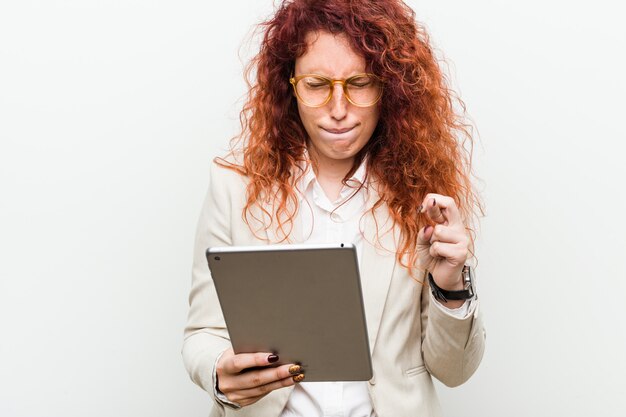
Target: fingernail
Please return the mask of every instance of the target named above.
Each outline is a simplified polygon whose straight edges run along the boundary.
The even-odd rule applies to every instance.
[[[424,207],[422,206],[424,205],[420,205],[417,210],[418,213],[421,213]]]
[[[300,382],[304,380],[305,379],[305,375],[301,373],[299,374],[292,377],[292,378],[294,382]]]
[[[428,233],[427,232],[431,229],[430,228],[433,226],[429,225],[425,227],[424,230],[424,235]]]
[[[269,355],[267,359],[269,363],[274,363],[278,361],[279,359],[278,355],[272,354],[270,355]]]
[[[436,199],[433,199],[433,203],[432,206],[435,207],[436,205]]]
[[[299,374],[301,371],[301,366],[299,365],[293,365],[289,367],[289,373],[293,375]]]

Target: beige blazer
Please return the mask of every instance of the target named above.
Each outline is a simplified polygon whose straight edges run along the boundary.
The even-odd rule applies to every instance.
[[[375,245],[376,225],[371,214],[364,216],[362,222],[365,238],[360,267],[363,293],[374,375],[368,384],[373,405],[378,417],[440,416],[441,412],[431,376],[435,377],[448,386],[456,386],[466,381],[478,367],[484,351],[485,334],[476,299],[473,314],[463,319],[455,318],[433,304],[429,289],[410,277],[406,269],[397,262],[395,253],[397,229],[384,233],[388,224],[386,206],[381,206],[374,215],[381,232],[379,243]],[[205,256],[205,249],[212,246],[269,244],[279,242],[282,237],[274,229],[264,232],[260,223],[252,223],[258,235],[264,239],[256,238],[242,217],[246,196],[246,178],[213,163],[210,170],[210,184],[200,217],[196,236],[188,321],[185,331],[182,353],[184,362],[192,380],[213,396],[213,367],[217,356],[231,345]],[[267,417],[279,416],[287,401],[293,387],[274,391],[255,404],[236,411],[224,407],[216,400],[210,416]],[[292,235],[292,243],[302,241],[302,232],[296,223]],[[369,186],[369,206],[377,199],[374,183]],[[256,217],[268,221],[259,210]]]

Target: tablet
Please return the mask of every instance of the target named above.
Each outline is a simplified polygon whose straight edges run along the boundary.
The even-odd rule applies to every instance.
[[[373,377],[356,250],[353,244],[324,244],[213,247],[206,250],[206,256],[235,353],[274,352],[281,358],[279,364],[298,363],[305,369],[306,382],[321,381],[367,381]]]

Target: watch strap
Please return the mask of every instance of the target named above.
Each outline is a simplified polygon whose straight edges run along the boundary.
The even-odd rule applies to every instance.
[[[471,267],[465,264],[462,271],[464,284],[465,284],[465,289],[452,291],[441,289],[435,282],[432,274],[428,271],[428,281],[434,298],[441,302],[446,302],[450,300],[466,300],[471,298],[475,295],[474,291]]]

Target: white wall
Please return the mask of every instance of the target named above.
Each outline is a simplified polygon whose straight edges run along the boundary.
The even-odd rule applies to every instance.
[[[180,358],[181,334],[185,319],[194,226],[205,189],[207,165],[236,131],[236,118],[244,88],[238,50],[252,24],[273,10],[270,1],[203,2],[199,1],[4,1],[0,3],[0,415],[6,417],[205,416],[210,406],[209,398],[189,381]],[[611,1],[410,1],[451,64],[452,75],[482,136],[476,148],[476,166],[487,207],[479,242],[480,295],[488,328],[487,350],[482,366],[468,384],[453,390],[439,386],[446,416],[624,416],[626,409],[622,400],[626,345],[624,333],[626,279],[626,199],[623,189],[626,130],[622,121],[626,91],[624,8]]]

